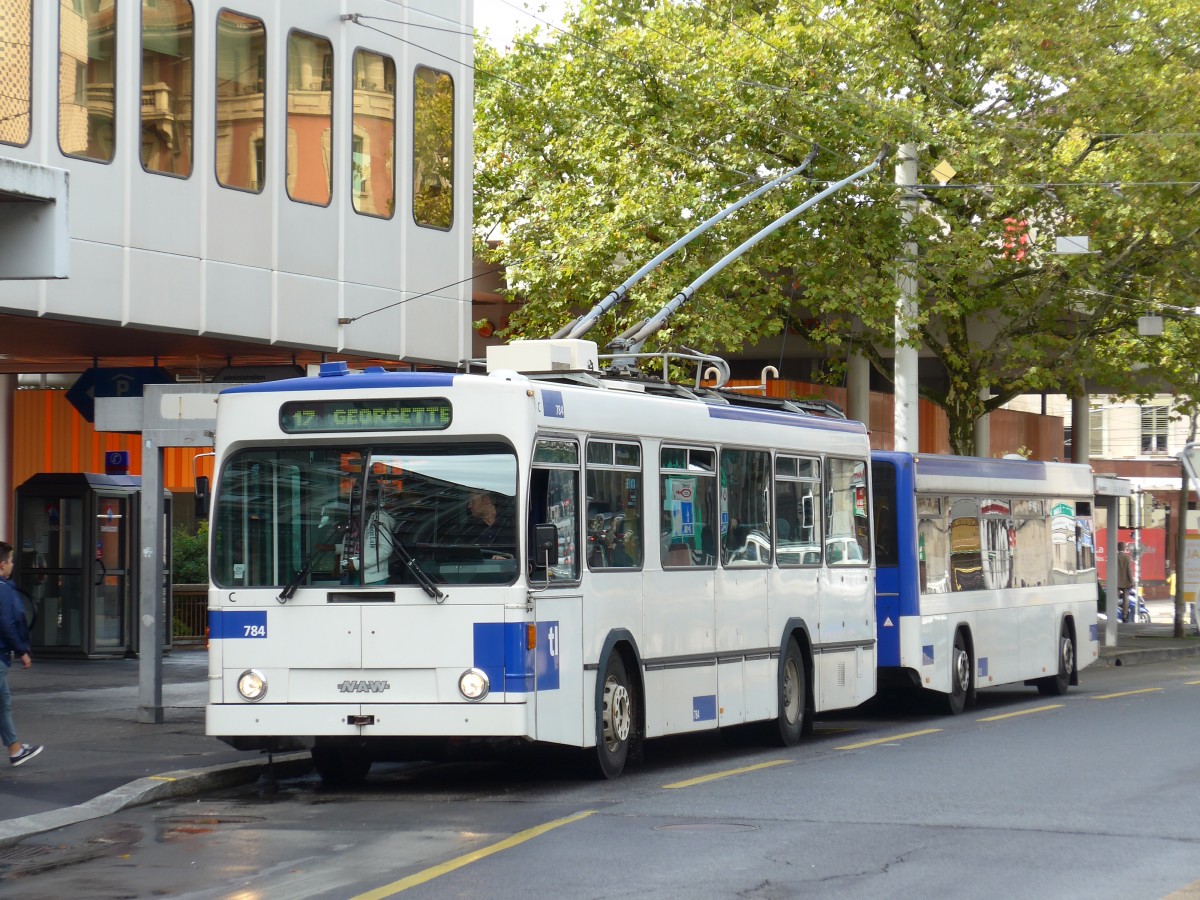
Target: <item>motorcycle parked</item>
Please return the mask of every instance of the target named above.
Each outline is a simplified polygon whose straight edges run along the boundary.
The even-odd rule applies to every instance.
[[[1139,591],[1131,602],[1134,608],[1130,617],[1130,621],[1142,624],[1149,624],[1151,621],[1150,613]],[[1117,616],[1118,622],[1125,622],[1126,618],[1124,614],[1124,603],[1120,603],[1117,608]]]

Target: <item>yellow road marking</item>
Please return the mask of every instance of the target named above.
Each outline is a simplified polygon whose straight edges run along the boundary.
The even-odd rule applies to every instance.
[[[394,882],[356,896],[351,900],[381,900],[444,875],[494,854],[513,847],[546,833],[556,828],[573,823],[594,814],[597,810],[588,810],[576,814],[545,823],[515,834],[499,842],[461,856]]]
[[[1148,688],[1095,696],[1091,699],[1100,700],[1118,698],[1132,695],[1150,693],[1164,690],[1158,686],[1153,688]]]
[[[687,787],[720,779],[780,765],[789,764],[791,760],[781,759],[730,770],[724,771],[664,785],[663,789],[673,789]]]
[[[157,776],[147,776],[151,780],[157,780],[162,781],[173,782],[177,780],[177,779],[173,777],[163,776]]]
[[[1062,708],[1065,704],[1052,704],[1035,708],[1025,710],[985,717],[977,719],[978,722],[990,722],[1030,714]]]
[[[1191,681],[1183,683],[1186,685],[1200,685],[1200,681]]]
[[[940,732],[942,729],[935,728],[912,732],[838,747],[834,749],[841,750],[853,750],[877,745],[886,744],[902,740]]]

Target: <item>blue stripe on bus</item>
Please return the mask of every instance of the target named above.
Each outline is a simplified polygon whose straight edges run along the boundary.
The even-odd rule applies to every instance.
[[[526,646],[526,623],[475,623],[473,627],[473,665],[486,674],[493,689],[514,693],[529,693],[535,690],[557,690],[560,685],[559,623],[554,621],[536,623],[536,648],[531,651]]]
[[[267,610],[209,610],[208,615],[209,638],[213,640],[222,639],[265,639],[267,635]]]
[[[363,372],[340,376],[294,378],[228,387],[221,393],[261,393],[339,391],[354,388],[446,388],[453,384],[456,373]]]
[[[795,413],[768,411],[736,407],[711,406],[707,407],[710,418],[788,426],[833,431],[865,433],[865,426],[861,423],[850,420],[832,419]]]
[[[693,721],[715,721],[717,717],[716,702],[716,695],[702,695],[693,698]]]
[[[542,405],[542,414],[547,417],[554,418],[565,418],[565,405],[562,392],[558,390],[541,389]]]

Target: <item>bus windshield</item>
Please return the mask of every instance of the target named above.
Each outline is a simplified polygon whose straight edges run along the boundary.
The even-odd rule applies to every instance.
[[[445,447],[417,446],[360,447],[250,448],[234,454],[222,471],[214,503],[212,578],[218,586],[271,587],[289,584],[303,571],[299,585],[352,586],[435,583],[505,584],[514,581],[518,570],[515,510],[517,464],[512,448],[498,444]]]

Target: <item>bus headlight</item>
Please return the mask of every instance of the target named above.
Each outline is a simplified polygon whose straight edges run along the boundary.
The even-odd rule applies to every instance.
[[[240,675],[237,681],[237,689],[240,695],[245,699],[252,702],[256,702],[262,699],[267,693],[267,680],[261,672],[255,669],[248,669]]]
[[[461,694],[467,701],[479,701],[486,697],[490,689],[490,683],[486,674],[479,669],[473,668],[464,672],[460,677],[458,685]]]

